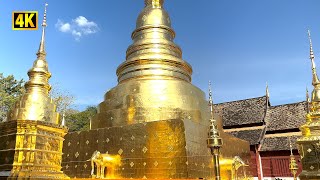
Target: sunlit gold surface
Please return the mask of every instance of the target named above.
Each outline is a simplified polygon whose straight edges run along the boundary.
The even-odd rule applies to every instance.
[[[209,97],[210,115],[210,126],[208,134],[207,145],[210,150],[213,157],[213,162],[215,173],[215,178],[216,180],[220,180],[221,179],[220,172],[220,165],[219,161],[220,157],[220,149],[223,143],[221,136],[220,138],[220,133],[218,129],[217,122],[217,121],[214,117],[213,103],[212,96],[211,87],[211,83],[209,80]]]
[[[298,177],[303,180],[306,179],[311,180],[320,179],[320,173],[319,175],[320,167],[320,84],[316,70],[314,60],[314,56],[310,34],[309,30],[308,32],[310,43],[310,56],[312,67],[312,78],[313,76],[312,84],[314,87],[311,98],[311,102],[308,106],[308,112],[306,116],[306,123],[300,127],[303,137],[298,139],[297,143],[299,147],[299,151],[301,158],[303,168],[302,172]]]
[[[78,159],[85,154],[92,154],[95,150],[121,155],[122,165],[117,172],[120,177],[127,178],[207,178],[212,179],[215,175],[213,168],[214,164],[206,142],[209,125],[210,113],[208,109],[208,103],[205,98],[205,94],[198,88],[191,84],[192,67],[182,59],[182,49],[174,43],[175,33],[171,26],[170,17],[163,7],[163,0],[145,0],[145,7],[139,15],[136,22],[136,28],[132,34],[133,44],[128,47],[126,54],[126,60],[117,68],[118,85],[106,93],[103,102],[98,105],[98,113],[91,121],[91,131],[67,135],[64,152],[67,156],[63,160],[66,173],[72,177],[88,177],[89,171],[84,168],[85,162]],[[249,151],[249,143],[240,140],[224,133],[220,134],[225,143],[222,147],[221,154],[215,158],[215,162],[222,161],[226,158],[232,159],[238,155],[248,164],[250,158]],[[232,179],[232,169],[220,169],[222,179]],[[99,142],[97,147],[93,146],[95,136],[99,136]],[[85,148],[75,148],[71,145],[79,144]],[[221,124],[221,119],[216,116],[217,121]],[[92,146],[87,147],[86,142]],[[80,164],[75,164],[76,159]],[[129,139],[134,136],[133,140]]]
[[[213,179],[214,172],[212,158],[209,150],[206,145],[207,131],[208,127],[187,119],[180,120],[175,119],[171,120],[157,121],[143,123],[138,123],[130,125],[97,129],[87,131],[67,133],[63,147],[63,171],[72,178],[87,178],[91,177],[91,167],[89,159],[96,150],[113,155],[120,155],[121,159],[121,165],[115,169],[115,176],[123,178],[171,178],[175,179],[188,178],[206,178]],[[225,162],[221,167],[221,175],[222,179],[232,179],[232,165],[234,156],[239,156],[248,164],[250,159],[249,148],[249,143],[221,132],[221,136],[224,140],[220,158],[220,162]],[[244,177],[242,169],[237,173],[240,180]],[[247,167],[244,168],[250,177]],[[225,161],[225,159],[231,159],[231,161]],[[218,121],[222,120],[216,117]]]
[[[291,154],[290,155],[290,160],[289,169],[291,172],[294,178],[294,180],[298,179],[296,177],[296,176],[298,169],[298,165],[296,161],[295,156],[293,154],[292,150],[292,146],[290,138],[289,137],[290,151]]]
[[[29,80],[25,85],[26,92],[21,97],[15,104],[13,108],[8,114],[8,122],[3,122],[3,124],[15,124],[15,129],[8,129],[3,125],[5,131],[10,131],[15,135],[15,140],[12,139],[8,144],[14,142],[14,156],[12,163],[10,157],[8,162],[13,164],[9,179],[65,179],[69,178],[61,171],[62,152],[63,138],[67,132],[67,128],[59,125],[59,115],[56,111],[56,107],[52,100],[48,95],[51,87],[48,82],[51,75],[48,69],[48,65],[46,60],[45,43],[46,12],[46,8],[45,8],[41,41],[37,54],[37,58],[33,64],[32,68],[28,72]],[[11,152],[13,149],[5,149],[4,151]]]
[[[206,118],[207,104],[204,97],[204,93],[190,83],[191,79],[192,69],[188,63],[182,60],[182,51],[173,41],[175,34],[171,26],[171,21],[169,15],[162,7],[163,1],[155,0],[145,0],[146,5],[138,17],[135,30],[132,34],[133,44],[129,46],[127,51],[126,60],[118,67],[117,72],[119,84],[104,95],[106,100],[99,105],[99,113],[92,121],[92,128],[111,127],[150,121],[185,118],[188,117],[194,121],[203,124]]]
[[[21,120],[16,121],[17,126],[15,148],[15,152],[14,156],[13,167],[9,179],[22,179],[26,178],[37,179],[66,179],[68,178],[61,170],[62,152],[63,138],[67,131],[66,129],[57,125],[52,124],[41,121]]]
[[[120,178],[115,175],[115,169],[119,167],[121,163],[121,159],[120,155],[114,155],[106,154],[108,153],[103,154],[98,151],[95,151],[90,159],[91,161],[91,174],[92,178],[103,179],[113,179]]]
[[[58,124],[59,115],[56,111],[56,107],[52,100],[48,94],[51,88],[48,81],[51,76],[51,74],[48,69],[48,64],[46,60],[45,43],[46,12],[45,12],[43,23],[42,35],[40,44],[39,49],[37,53],[37,58],[34,62],[32,68],[28,71],[29,81],[25,85],[26,92],[22,96],[15,104],[14,108],[8,113],[8,120],[27,120],[44,121],[49,122],[54,124]]]
[[[14,159],[3,159],[7,163],[13,162],[10,179],[64,179],[68,178],[61,170],[61,159],[63,147],[63,168],[64,172],[74,178],[88,178],[92,176],[98,178],[117,178],[179,178],[204,178],[211,179],[215,176],[231,180],[233,176],[243,180],[247,175],[242,176],[231,171],[235,161],[228,161],[236,156],[241,157],[247,164],[250,160],[249,143],[221,132],[220,136],[209,142],[220,146],[214,150],[216,155],[213,163],[212,157],[206,143],[209,124],[209,119],[216,120],[211,128],[216,128],[212,135],[217,135],[218,129],[222,129],[222,121],[220,117],[210,117],[204,92],[191,84],[192,67],[182,59],[182,52],[179,46],[174,43],[175,33],[171,26],[170,17],[163,7],[163,0],[145,0],[145,7],[138,17],[135,29],[132,34],[133,44],[128,47],[125,61],[117,68],[118,85],[106,93],[103,101],[99,106],[97,115],[91,120],[91,131],[69,133],[63,146],[63,137],[68,130],[59,123],[59,115],[54,104],[48,95],[50,88],[48,81],[51,76],[46,59],[45,42],[46,12],[44,18],[41,42],[36,60],[28,73],[29,79],[25,86],[26,92],[9,112],[7,124],[16,124],[14,131],[10,125],[9,129],[1,130],[0,140],[9,138],[3,136],[3,132],[12,132],[14,138],[6,145],[7,149],[14,143]],[[90,156],[99,150],[104,155]],[[215,164],[221,175],[213,171]],[[2,151],[13,154],[12,150],[6,149]],[[92,171],[96,165],[96,176]]]

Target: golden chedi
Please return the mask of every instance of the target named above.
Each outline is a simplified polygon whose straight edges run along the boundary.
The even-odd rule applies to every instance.
[[[298,176],[302,180],[313,180],[320,179],[320,168],[319,164],[320,160],[320,154],[319,156],[320,150],[320,81],[319,81],[314,60],[314,55],[310,33],[308,30],[309,39],[310,43],[310,56],[312,67],[312,84],[314,87],[311,98],[311,102],[308,102],[309,105],[306,117],[306,123],[300,127],[302,134],[302,138],[298,139],[297,143],[299,148],[299,151],[301,158],[303,168],[302,173]]]
[[[145,0],[145,7],[139,15],[137,20],[136,27],[132,34],[133,43],[127,48],[126,59],[117,69],[118,85],[106,93],[103,102],[99,104],[98,113],[91,121],[91,131],[86,131],[69,133],[65,136],[63,162],[64,172],[71,177],[80,177],[84,178],[102,176],[121,178],[172,178],[176,179],[187,178],[211,178],[215,176],[213,168],[212,156],[206,143],[208,134],[210,115],[205,94],[198,88],[191,84],[192,67],[182,59],[182,49],[174,43],[175,33],[171,26],[171,20],[164,8],[164,0]],[[231,179],[232,159],[238,155],[248,163],[249,157],[249,143],[221,132],[223,140],[220,165],[227,168],[221,169],[221,179]],[[114,174],[110,175],[96,173],[95,168],[91,166],[90,161],[94,158],[93,154],[97,151],[106,154],[121,156],[121,164],[110,165],[109,169],[114,169]],[[218,122],[221,126],[221,118],[217,117]],[[100,166],[104,166],[102,160]]]
[[[175,33],[171,26],[171,21],[169,16],[163,7],[163,0],[146,0],[144,8],[138,17],[136,24],[136,28],[132,34],[133,44],[128,47],[126,55],[126,60],[118,67],[117,72],[118,80],[119,84],[105,94],[105,100],[99,106],[99,113],[92,121],[92,129],[97,128],[119,126],[144,122],[184,118],[188,118],[195,122],[203,124],[207,124],[208,115],[207,110],[207,103],[204,98],[204,93],[198,88],[191,84],[192,67],[182,59],[182,51],[179,46],[174,43]]]
[[[16,103],[12,109],[8,114],[8,121],[1,124],[2,129],[1,134],[7,132],[14,133],[7,145],[11,145],[13,149],[8,149],[8,151],[12,153],[6,153],[6,150],[0,152],[0,156],[4,155],[9,159],[6,164],[11,164],[7,167],[12,168],[9,179],[64,179],[68,178],[61,170],[63,137],[67,132],[66,127],[59,126],[59,115],[56,111],[56,107],[49,95],[50,87],[48,81],[51,75],[48,69],[48,64],[46,60],[45,41],[46,13],[46,8],[42,25],[42,35],[40,45],[37,54],[37,58],[34,63],[32,68],[28,72],[29,80],[25,85],[26,91]],[[6,136],[0,136],[1,139]]]

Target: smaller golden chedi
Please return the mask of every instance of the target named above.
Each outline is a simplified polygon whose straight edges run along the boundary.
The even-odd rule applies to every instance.
[[[308,103],[308,109],[306,117],[306,123],[299,128],[302,132],[302,138],[298,139],[297,143],[299,147],[299,152],[301,157],[303,169],[301,174],[298,177],[302,180],[313,180],[320,179],[320,163],[319,165],[320,159],[320,101],[320,81],[319,81],[314,60],[315,56],[314,55],[311,38],[309,29],[308,32],[310,44],[310,56],[312,67],[312,75],[313,77],[312,84],[314,87],[311,98],[311,104],[307,99]]]
[[[37,54],[37,58],[34,63],[32,68],[28,72],[29,80],[25,85],[26,92],[21,97],[15,104],[11,111],[8,114],[7,122],[0,123],[1,130],[0,133],[0,142],[3,138],[7,138],[7,147],[0,152],[0,156],[6,157],[8,166],[4,169],[0,169],[0,171],[6,171],[10,168],[12,168],[10,175],[8,179],[67,179],[68,177],[61,170],[63,137],[67,132],[67,128],[59,125],[59,113],[56,112],[56,107],[49,95],[51,87],[48,82],[51,75],[48,69],[48,64],[46,60],[45,43],[45,29],[47,25],[46,20],[46,3],[42,28],[42,35],[40,45]]]

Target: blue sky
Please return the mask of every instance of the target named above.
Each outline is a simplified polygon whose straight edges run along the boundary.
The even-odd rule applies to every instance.
[[[172,23],[177,35],[175,42],[180,45],[183,51],[183,58],[193,66],[193,83],[206,92],[209,79],[213,82],[214,96],[215,102],[224,102],[260,96],[265,95],[265,83],[268,82],[272,105],[304,101],[306,85],[311,90],[311,72],[309,56],[309,46],[307,36],[307,27],[311,30],[316,58],[316,63],[320,66],[320,40],[320,1],[316,0],[243,0],[239,1],[233,0],[167,0],[164,5],[171,17]],[[63,89],[76,96],[76,103],[80,109],[90,105],[96,105],[101,102],[106,91],[117,85],[116,69],[119,64],[124,61],[126,48],[131,44],[130,36],[135,27],[135,21],[144,4],[143,0],[100,0],[95,1],[73,0],[64,1],[60,0],[48,0],[48,22],[46,42],[47,58],[52,75],[51,84],[58,84]],[[40,31],[12,31],[11,26],[11,15],[13,10],[37,10],[42,15],[45,1],[41,0],[0,0],[0,71],[7,75],[12,74],[19,78],[27,79],[27,71],[35,60],[41,33]],[[70,27],[60,28],[68,22]],[[86,29],[79,25],[86,22]]]

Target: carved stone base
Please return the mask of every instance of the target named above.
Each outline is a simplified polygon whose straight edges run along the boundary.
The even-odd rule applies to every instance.
[[[300,180],[319,180],[320,178],[320,142],[317,137],[303,137],[299,139],[298,139],[297,143],[299,148],[299,153],[300,153],[303,170],[299,176]]]
[[[64,136],[67,132],[67,129],[58,125],[41,121],[22,120],[10,121],[0,124],[5,129],[10,128],[6,131],[12,131],[11,135],[15,137],[10,139],[4,142],[9,146],[12,145],[11,149],[1,152],[1,156],[6,161],[6,157],[8,163],[3,165],[3,170],[12,169],[9,179],[64,179],[68,178],[61,170],[62,148]],[[1,135],[0,138],[6,138]]]
[[[15,121],[12,121],[8,122],[4,122],[0,123],[0,177],[7,177],[9,176],[13,166],[15,150],[16,139],[17,127],[17,122]]]
[[[208,127],[187,119],[185,120],[174,119],[169,120],[140,123],[124,126],[96,129],[87,131],[67,133],[63,148],[63,171],[72,178],[90,178],[91,166],[90,159],[94,151],[98,150],[102,153],[108,153],[112,155],[121,155],[121,165],[115,169],[115,176],[111,179],[124,178],[134,178],[141,179],[145,178],[172,179],[212,178],[214,176],[213,171],[212,157],[206,143]],[[221,161],[223,179],[231,179],[231,164],[233,157],[239,155],[247,164],[250,157],[249,150],[249,143],[221,132],[221,135],[224,140],[224,144],[222,148],[222,157]],[[246,175],[251,175],[248,171]],[[242,177],[240,173],[238,178]]]
[[[314,172],[302,171],[300,175],[299,174],[299,179],[302,180],[319,180],[320,178],[320,172]]]
[[[65,175],[62,171],[58,172],[36,172],[30,171],[26,170],[28,171],[21,171],[17,173],[11,174],[9,178],[8,176],[8,180],[28,180],[30,179],[39,180],[58,179],[56,180],[70,179],[69,177]]]

